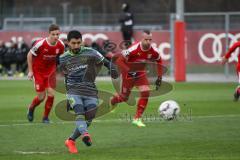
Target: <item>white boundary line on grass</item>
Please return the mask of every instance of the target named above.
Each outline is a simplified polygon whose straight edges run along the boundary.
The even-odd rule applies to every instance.
[[[14,151],[14,153],[25,155],[40,154],[46,155],[53,154],[58,153],[56,152],[46,152],[30,151],[26,151],[28,152],[22,151]],[[201,157],[197,158],[199,157],[194,157],[195,160],[210,160],[208,159],[216,160],[214,159],[219,160],[224,160],[227,158],[223,157],[210,157],[212,158],[208,157]],[[189,160],[187,159],[191,160],[190,159],[192,160],[193,158],[189,157],[191,158],[187,157],[183,157],[181,158],[177,158],[176,160],[180,159],[178,160],[185,158],[183,159]],[[229,159],[233,160],[234,159],[239,160],[239,157],[232,157]]]
[[[53,154],[56,152],[44,152],[30,151],[25,152],[27,151],[14,151],[14,153],[23,154],[23,155],[36,154]]]
[[[41,122],[35,122],[31,123],[26,121],[25,119],[25,121],[21,120],[20,119],[19,122],[25,122],[26,123],[21,123],[5,124],[0,124],[0,127],[4,127],[17,126],[28,126],[43,125],[44,125],[44,126],[49,124],[45,124]],[[117,119],[111,119],[107,120],[94,120],[93,123],[102,123],[117,122],[125,122],[125,120]],[[73,121],[64,121],[62,122],[50,122],[50,126],[52,124],[75,124],[75,122]],[[1,122],[9,123],[14,122],[18,122],[18,121],[19,120],[17,120],[12,121],[0,121]]]
[[[22,126],[29,126],[44,125],[48,125],[48,124],[44,124],[40,122],[30,123],[25,120],[26,121],[20,120],[16,120],[12,121],[0,121],[1,122],[10,123],[15,122],[12,124],[0,124],[0,127],[5,127]],[[240,117],[240,115],[239,114],[233,115],[234,114],[230,115],[224,115],[206,116],[192,116],[190,121],[189,118],[188,116],[188,120],[183,120],[184,122],[191,121],[190,122],[194,121],[194,119],[212,118],[216,118],[231,117]],[[127,123],[131,122],[123,119],[110,119],[108,120],[94,120],[93,123],[101,123],[120,122],[127,122]],[[74,123],[74,121],[65,121],[61,122],[53,122],[49,124],[75,124]],[[150,123],[160,123],[164,122],[164,119],[160,120],[156,119],[158,120],[148,120],[145,122]],[[14,123],[16,122],[27,122],[25,123]],[[176,120],[180,122],[183,121],[180,119],[181,120]]]
[[[209,118],[216,118],[229,117],[240,117],[240,114],[230,114],[228,115],[219,115],[207,116],[209,115],[203,116],[192,116],[193,120],[194,119],[197,118],[195,119]]]

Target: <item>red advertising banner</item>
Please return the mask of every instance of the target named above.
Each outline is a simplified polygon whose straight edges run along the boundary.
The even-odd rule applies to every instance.
[[[226,38],[228,35],[228,44],[231,45],[235,42],[240,38],[240,33],[236,32],[237,31],[227,34],[223,31],[219,31],[205,30],[203,31],[186,31],[185,52],[187,59],[186,64],[215,64],[219,63],[218,61],[222,55],[226,53]],[[159,50],[164,61],[168,63],[170,59],[170,31],[153,31],[153,40],[154,44]],[[120,32],[83,32],[83,37],[84,41],[88,44],[94,41],[109,40],[115,43],[118,47],[116,51],[120,50],[119,46],[122,41],[122,37]],[[7,32],[0,32],[0,40],[5,42],[10,41],[11,37],[22,37],[29,44],[31,44],[32,39],[36,37],[46,37],[48,33],[46,32],[23,32],[9,31]],[[141,40],[141,32],[136,31],[134,35],[135,42]],[[240,52],[237,50],[232,58],[230,58],[230,61],[236,61],[237,59],[236,55]]]

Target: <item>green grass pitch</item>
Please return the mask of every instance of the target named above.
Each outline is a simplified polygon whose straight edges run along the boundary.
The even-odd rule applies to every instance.
[[[43,104],[36,110],[35,121],[30,124],[26,119],[26,111],[27,107],[34,95],[33,86],[31,82],[27,81],[0,81],[0,159],[27,160],[41,160],[39,159],[64,160],[69,159],[74,160],[78,159],[83,160],[154,160],[240,160],[240,102],[233,102],[233,92],[236,84],[232,83],[172,83],[174,90],[167,94],[159,97],[151,98],[145,114],[147,128],[139,128],[132,126],[129,120],[129,115],[133,115],[135,111],[135,107],[130,107],[125,104],[121,104],[112,112],[96,120],[90,128],[90,132],[93,138],[93,146],[89,148],[83,145],[81,141],[76,142],[80,153],[76,155],[70,155],[64,145],[64,141],[70,134],[74,128],[75,124],[70,122],[64,122],[58,119],[52,111],[50,119],[54,122],[48,125],[41,124],[41,117],[43,108]],[[150,115],[157,115],[157,111],[159,104],[163,101],[169,99],[177,100],[181,107],[181,115],[178,120],[172,121],[164,121],[158,118],[146,118]],[[102,82],[97,84],[101,89],[113,91],[110,82]],[[56,97],[55,104],[66,97],[62,94],[57,93]]]

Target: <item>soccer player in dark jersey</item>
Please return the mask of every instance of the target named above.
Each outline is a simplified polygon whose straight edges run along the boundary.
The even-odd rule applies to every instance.
[[[32,122],[34,118],[34,111],[37,106],[42,102],[43,102],[47,94],[47,96],[45,106],[45,108],[42,120],[43,123],[49,123],[49,114],[53,105],[54,99],[54,90],[56,81],[55,76],[57,58],[59,55],[64,53],[64,45],[62,41],[58,39],[60,33],[60,29],[58,25],[53,24],[49,26],[49,34],[47,38],[40,39],[35,42],[33,46],[30,50],[27,56],[28,68],[28,79],[30,80],[34,80],[34,87],[36,91],[37,95],[33,99],[31,104],[30,105],[29,104],[27,117],[30,122]]]
[[[75,140],[81,136],[82,140],[87,146],[91,146],[92,142],[89,134],[87,129],[95,115],[97,110],[98,100],[97,89],[95,83],[95,79],[102,65],[106,67],[111,70],[111,74],[112,78],[117,78],[118,75],[112,64],[106,59],[97,51],[91,48],[86,47],[82,46],[82,34],[78,31],[74,30],[69,32],[67,37],[69,46],[69,50],[60,56],[60,69],[65,76],[65,81],[67,96],[68,103],[71,109],[75,112],[76,116],[76,127],[72,134],[65,142],[65,144],[68,149],[70,153],[79,153],[75,144]]]

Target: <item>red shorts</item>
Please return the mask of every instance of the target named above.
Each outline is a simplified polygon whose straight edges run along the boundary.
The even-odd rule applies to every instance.
[[[131,91],[134,86],[136,86],[138,88],[146,86],[145,87],[145,88],[149,86],[149,82],[147,76],[144,74],[140,76],[140,77],[136,79],[132,78],[125,74],[122,74],[122,78],[121,91],[122,94],[126,94],[128,95]]]
[[[41,74],[37,73],[34,73],[34,84],[35,90],[38,92],[42,92],[46,90],[44,89],[51,88],[55,89],[56,85],[56,75],[55,73],[48,75]]]

